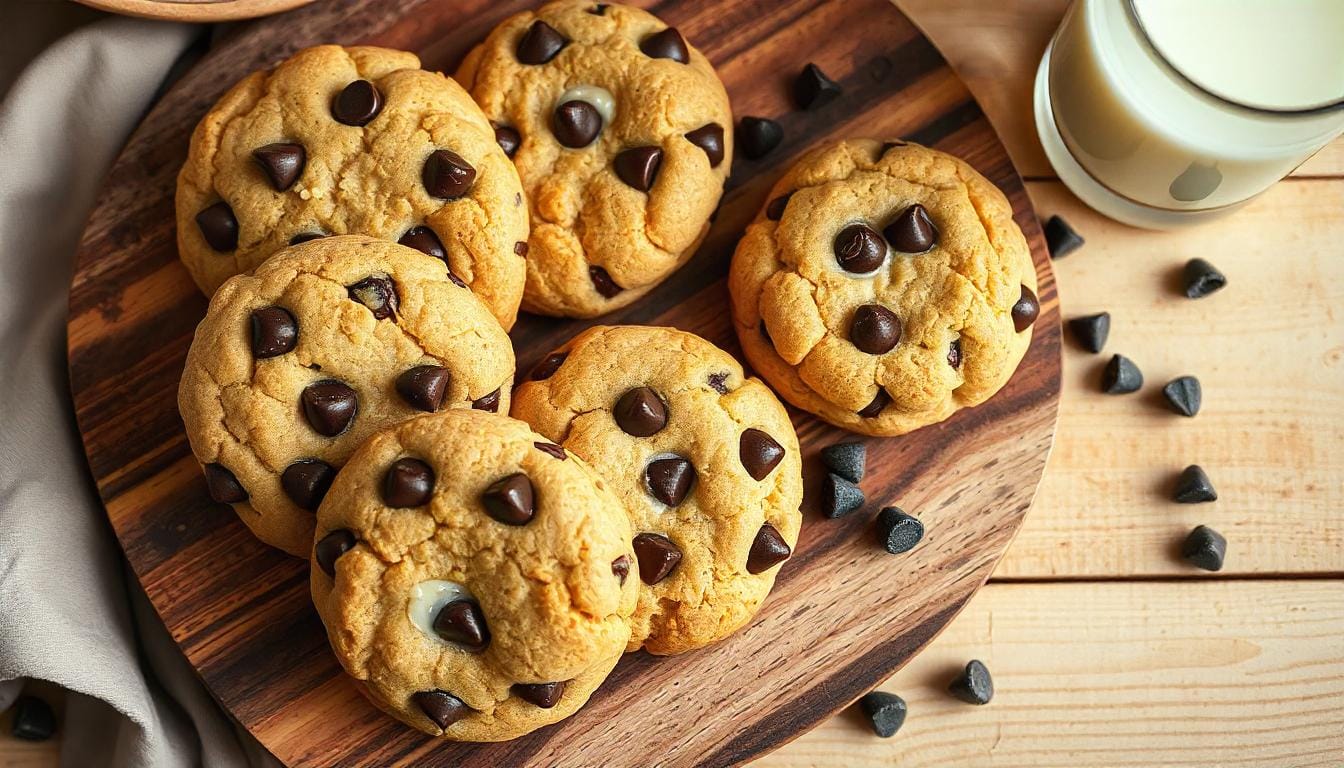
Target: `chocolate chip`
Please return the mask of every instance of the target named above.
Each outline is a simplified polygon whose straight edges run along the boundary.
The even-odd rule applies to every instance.
[[[50,739],[55,733],[57,725],[55,715],[51,707],[44,700],[31,696],[20,696],[13,705],[13,716],[10,735],[18,739],[26,741],[44,741]]]
[[[288,241],[288,245],[292,246],[319,239],[326,237],[326,233],[309,231],[296,234]]]
[[[1204,525],[1199,525],[1190,532],[1182,544],[1181,553],[1183,559],[1200,568],[1209,571],[1220,571],[1224,565],[1227,543],[1225,538],[1216,531]]]
[[[399,244],[409,247],[435,258],[447,261],[447,254],[441,240],[429,226],[415,226],[405,232],[398,241]]]
[[[450,602],[443,606],[435,617],[432,625],[435,632],[445,641],[460,644],[475,652],[483,651],[489,644],[490,634],[479,605],[469,600],[461,599]]]
[[[422,172],[422,182],[428,194],[433,197],[442,199],[453,200],[463,197],[469,192],[477,174],[476,170],[461,156],[451,150],[439,149],[429,155],[424,164]]]
[[[923,539],[924,527],[919,519],[906,513],[897,507],[885,507],[880,512],[876,520],[878,540],[885,550],[892,554],[902,554],[912,549]]]
[[[551,456],[560,460],[566,460],[568,455],[562,446],[546,442],[534,442],[534,447],[543,452]]]
[[[395,314],[399,306],[399,301],[394,282],[388,275],[373,275],[347,287],[349,298],[367,307],[378,320],[389,318]]]
[[[1121,355],[1115,354],[1103,370],[1101,385],[1103,392],[1111,394],[1122,394],[1135,392],[1143,386],[1143,376],[1138,367],[1131,360]]]
[[[221,252],[233,251],[236,247],[238,239],[238,223],[230,206],[225,201],[220,201],[202,210],[196,215],[195,220],[203,237],[212,249]]]
[[[897,251],[915,254],[926,252],[936,245],[939,235],[938,230],[932,221],[925,207],[920,204],[914,204],[903,210],[884,230],[884,236]]]
[[[657,433],[666,426],[668,419],[666,406],[656,392],[649,387],[641,386],[629,390],[619,398],[612,412],[614,420],[623,431],[635,437],[648,437]]]
[[[456,286],[460,288],[466,288],[468,287],[450,268],[446,272],[447,279]]]
[[[696,471],[689,460],[680,456],[671,456],[649,462],[645,469],[645,478],[648,490],[655,499],[668,506],[678,506],[688,494],[696,477]]]
[[[1022,284],[1019,300],[1011,307],[1011,315],[1015,329],[1019,334],[1033,324],[1039,315],[1039,305],[1036,295],[1026,286]]]
[[[640,44],[640,49],[645,55],[656,59],[661,58],[670,59],[686,65],[689,60],[689,52],[685,40],[675,28],[670,27],[662,31],[645,38]]]
[[[1059,259],[1064,257],[1083,246],[1085,241],[1062,217],[1055,215],[1049,218],[1044,227],[1044,232],[1049,252],[1052,259]]]
[[[528,29],[520,40],[516,50],[516,56],[521,63],[531,65],[539,65],[547,63],[555,57],[570,41],[544,21],[536,20]]]
[[[350,82],[334,99],[331,109],[333,116],[338,122],[346,125],[360,127],[372,121],[381,111],[383,104],[382,95],[373,83],[363,79]]]
[[[492,392],[472,402],[472,408],[474,409],[493,413],[498,411],[501,394],[501,389],[497,389]]]
[[[645,146],[625,150],[616,155],[613,161],[613,167],[618,177],[629,186],[639,191],[648,192],[652,187],[656,179],[663,155],[661,148],[650,146]]]
[[[1191,260],[1185,265],[1183,275],[1185,296],[1192,299],[1201,298],[1217,291],[1226,286],[1227,278],[1209,262],[1199,257]]]
[[[617,576],[620,584],[624,584],[629,573],[631,563],[628,556],[622,555],[614,560],[611,565],[612,573]]]
[[[769,202],[766,208],[766,213],[767,219],[775,221],[781,220],[790,199],[793,193],[790,192],[775,198]]]
[[[336,474],[335,468],[325,462],[315,459],[303,459],[290,464],[283,472],[280,479],[282,488],[290,499],[300,508],[311,511],[317,509],[328,490]]]
[[[239,503],[245,501],[249,498],[249,494],[229,469],[218,463],[210,463],[203,466],[208,492],[213,501],[224,503]]]
[[[420,365],[409,369],[399,375],[395,383],[396,391],[412,408],[427,412],[436,412],[442,405],[449,386],[450,372],[446,367],[435,365]]]
[[[650,585],[661,582],[673,572],[682,558],[682,552],[671,540],[664,536],[652,533],[641,533],[634,538],[632,543],[638,561],[640,577],[643,582]]]
[[[785,449],[766,432],[750,427],[741,434],[739,442],[739,454],[742,465],[753,479],[759,481],[765,478],[781,462],[785,455]]]
[[[708,375],[708,383],[710,387],[720,394],[727,394],[729,390],[726,384],[726,380],[729,376],[729,372],[718,372]]]
[[[531,684],[513,684],[510,689],[513,694],[541,708],[546,709],[554,707],[560,700],[565,689],[566,683],[562,682]]]
[[[1216,501],[1218,496],[1207,473],[1198,465],[1190,465],[1183,470],[1177,479],[1173,492],[1173,500],[1179,503],[1199,503]]]
[[[597,4],[588,10],[589,14],[601,16],[604,15],[608,5],[606,4]]]
[[[724,130],[722,126],[716,123],[709,123],[684,135],[687,140],[704,151],[712,168],[719,167],[725,155],[724,142]]]
[[[513,250],[515,254],[521,257],[526,258],[529,251],[529,244],[524,241],[519,241],[514,244]]]
[[[853,482],[835,473],[828,473],[822,484],[821,510],[826,517],[834,519],[848,514],[860,508],[866,501],[863,491]]]
[[[521,136],[517,130],[508,126],[498,125],[494,127],[494,135],[497,143],[507,156],[511,159],[515,156],[521,144]]]
[[[355,417],[358,407],[358,399],[354,390],[345,383],[333,380],[324,380],[308,385],[301,394],[301,404],[307,420],[311,427],[320,434],[329,437],[340,435],[347,429]]]
[[[295,143],[272,143],[254,150],[252,154],[254,160],[267,176],[274,190],[285,191],[295,183],[301,174],[306,163],[306,152],[303,146]]]
[[[1107,311],[1096,314],[1074,318],[1069,321],[1070,329],[1080,345],[1089,352],[1098,353],[1103,349],[1109,334],[1111,317]]]
[[[824,465],[830,470],[841,477],[853,483],[859,483],[866,473],[866,447],[864,443],[852,441],[837,443],[823,448],[820,452],[820,457]]]
[[[898,695],[880,691],[872,691],[860,699],[860,708],[868,719],[875,734],[883,738],[890,738],[902,727],[907,714],[907,706],[905,701]]]
[[[589,267],[590,279],[598,293],[605,298],[612,298],[624,290],[621,286],[617,285],[606,270],[599,266],[594,265]]]
[[[849,331],[850,340],[859,350],[868,354],[878,355],[885,354],[896,346],[901,336],[902,326],[900,319],[889,309],[881,305],[871,304],[861,306],[854,312]]]
[[[746,563],[746,570],[752,574],[758,574],[787,559],[791,553],[791,549],[777,530],[767,522],[759,530],[749,551]]]
[[[1194,417],[1200,409],[1202,398],[1202,392],[1199,380],[1192,376],[1181,376],[1171,381],[1163,387],[1162,393],[1173,410],[1179,414],[1188,417]]]
[[[442,730],[470,715],[471,709],[459,698],[442,690],[420,691],[412,695],[412,699],[425,715]]]
[[[989,703],[994,695],[992,679],[988,670],[980,660],[972,660],[966,666],[963,672],[948,685],[948,690],[953,696],[962,701],[970,704],[983,705]]]
[[[423,506],[429,502],[433,493],[435,482],[435,472],[425,461],[415,458],[405,457],[394,462],[385,473],[382,488],[382,496],[384,503],[393,508],[407,508]]]
[[[760,159],[776,148],[783,141],[783,129],[778,123],[768,118],[747,116],[742,118],[738,126],[737,138],[741,145],[744,155],[750,159]]]
[[[292,314],[286,309],[276,306],[270,306],[253,310],[250,317],[252,355],[259,360],[286,354],[296,347],[298,336],[298,325]]]
[[[831,79],[815,64],[809,63],[794,80],[793,87],[794,100],[801,109],[811,109],[818,108],[830,102],[840,95],[841,89],[838,83]]]
[[[883,410],[892,401],[885,389],[879,387],[877,393],[872,401],[856,414],[863,418],[874,418],[880,415]]]
[[[959,369],[962,362],[962,346],[959,338],[950,342],[946,358],[948,365],[954,369]]]
[[[847,226],[838,233],[833,242],[833,248],[837,262],[845,271],[856,274],[864,274],[872,272],[881,266],[886,257],[887,245],[875,230],[863,223],[855,223]]]
[[[329,576],[334,577],[334,570],[337,559],[355,546],[356,540],[354,535],[350,530],[339,529],[329,533],[320,539],[315,546],[314,555],[319,568]]]
[[[484,492],[482,500],[488,514],[497,521],[508,525],[519,526],[528,523],[535,515],[534,493],[531,481],[525,474],[515,473],[492,483]]]
[[[602,116],[592,104],[578,100],[570,100],[556,107],[552,122],[552,132],[563,146],[576,149],[586,147],[594,141],[602,129],[603,123]]]
[[[537,381],[544,380],[549,378],[556,372],[567,357],[567,353],[563,352],[558,352],[549,355],[534,367],[529,376],[530,380]]]

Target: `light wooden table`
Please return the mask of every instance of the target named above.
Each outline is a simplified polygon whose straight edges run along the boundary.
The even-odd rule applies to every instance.
[[[1055,263],[1066,318],[1107,309],[1114,324],[1105,354],[1093,356],[1067,344],[1058,440],[1034,508],[992,582],[929,648],[881,687],[904,696],[911,710],[904,729],[890,740],[877,739],[851,710],[757,763],[764,768],[891,766],[1338,766],[1344,763],[1344,140],[1333,144],[1251,205],[1219,223],[1176,233],[1141,232],[1106,221],[1081,205],[1052,175],[1031,123],[1031,84],[1039,56],[1068,3],[1062,0],[896,0],[960,71],[1004,138],[1043,217],[1060,212],[1089,240],[1085,249]],[[1212,576],[1181,563],[1174,550],[1190,527],[1204,522],[1229,538],[1226,569]],[[1229,288],[1200,302],[1183,299],[1172,288],[1172,276],[1188,258],[1206,256],[1229,276]],[[984,660],[995,676],[996,698],[985,708],[961,704],[942,692],[947,681],[970,657]],[[1201,378],[1206,404],[1194,420],[1171,415],[1153,395],[1164,381],[1187,372]],[[1149,385],[1138,395],[1100,395],[1096,379],[1110,352],[1122,352],[1140,364]],[[1191,462],[1206,467],[1221,496],[1214,504],[1178,505],[1167,500],[1174,475]],[[56,764],[56,744],[21,745],[0,734],[0,766],[34,768]]]

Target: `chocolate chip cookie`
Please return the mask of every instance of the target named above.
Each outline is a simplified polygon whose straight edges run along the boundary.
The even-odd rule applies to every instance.
[[[231,88],[197,125],[178,181],[176,201],[177,237],[181,259],[202,291],[210,295],[229,277],[252,270],[285,246],[328,235],[363,234],[400,242],[446,262],[456,277],[470,286],[507,330],[514,322],[524,286],[528,220],[517,172],[494,140],[494,130],[470,97],[453,79],[423,70],[414,54],[381,48],[325,45],[302,50],[270,71],[255,72]]]
[[[730,168],[733,150],[732,119],[727,94],[708,60],[677,31],[646,11],[618,4],[563,1],[509,17],[467,56],[457,75],[495,125],[496,139],[515,162],[531,206],[532,221],[523,309],[549,315],[591,318],[627,305],[640,298],[690,258],[707,231]]]
[[[497,741],[513,738],[573,714],[602,682],[625,650],[638,592],[637,579],[630,577],[630,527],[619,501],[584,462],[514,419],[459,409],[410,420],[376,433],[352,456],[319,509],[311,575],[312,594],[338,660],[376,705],[417,729],[458,741]]]
[[[1028,348],[1038,311],[1035,272],[1028,247],[1004,195],[974,169],[955,157],[913,143],[851,140],[820,147],[808,153],[778,181],[735,251],[729,281],[736,330],[748,360],[784,399],[840,427],[871,435],[898,435],[945,419],[958,409],[985,402],[1007,382]]]
[[[203,466],[210,494],[216,501],[230,503],[259,539],[298,556],[307,556],[312,543],[314,513],[338,470],[365,437],[384,426],[424,412],[460,408],[507,412],[515,361],[509,339],[481,300],[452,279],[444,263],[392,242],[361,236],[340,236],[313,241],[279,252],[252,274],[233,277],[217,291],[195,335],[180,384],[179,405],[192,449]]]
[[[629,649],[645,648],[654,654],[673,654],[704,646],[737,630],[753,616],[772,586],[780,564],[790,556],[800,530],[801,466],[798,441],[785,409],[761,381],[745,378],[741,367],[730,355],[695,335],[668,328],[598,326],[585,331],[545,359],[515,391],[513,415],[592,464],[623,501],[633,523],[636,574],[643,585]]]

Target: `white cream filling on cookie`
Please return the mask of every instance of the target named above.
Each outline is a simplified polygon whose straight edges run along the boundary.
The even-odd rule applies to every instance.
[[[556,102],[557,107],[571,101],[581,101],[592,105],[602,117],[604,128],[612,124],[615,114],[615,101],[613,95],[605,89],[597,86],[584,84],[572,87],[565,91]]]

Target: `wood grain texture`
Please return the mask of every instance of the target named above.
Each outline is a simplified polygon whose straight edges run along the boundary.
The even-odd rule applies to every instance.
[[[640,653],[627,657],[589,706],[565,722],[507,744],[478,747],[441,744],[374,712],[338,671],[308,598],[305,566],[253,541],[228,508],[211,504],[183,436],[173,397],[192,329],[205,308],[174,254],[171,192],[191,128],[218,94],[240,75],[315,42],[370,43],[416,50],[430,68],[448,68],[500,18],[524,3],[407,1],[372,6],[347,0],[316,5],[247,27],[202,62],[154,108],[110,173],[80,248],[70,302],[70,367],[77,414],[95,479],[129,560],[166,625],[217,697],[270,749],[290,764],[544,765],[582,762],[735,764],[794,737],[876,684],[932,637],[984,580],[1014,533],[1033,495],[1052,439],[1058,394],[1060,342],[1056,291],[1036,220],[1021,182],[976,103],[929,42],[885,0],[753,2],[662,2],[652,6],[716,62],[737,113],[778,117],[786,130],[786,142],[766,161],[738,161],[720,217],[695,259],[645,300],[602,321],[677,325],[735,351],[722,282],[733,245],[773,181],[799,151],[827,138],[861,135],[906,136],[965,157],[1007,192],[1037,260],[1042,312],[1029,355],[1009,385],[987,404],[904,438],[871,442],[870,476],[864,485],[875,503],[896,503],[921,515],[929,534],[912,556],[894,559],[875,546],[869,515],[828,522],[809,511],[799,545],[756,621],[737,636],[703,651],[663,661]],[[788,104],[789,77],[810,60],[844,83],[845,94],[820,113],[797,113]],[[520,371],[588,324],[529,318],[513,330]],[[811,478],[817,475],[814,452],[843,434],[795,412]]]

